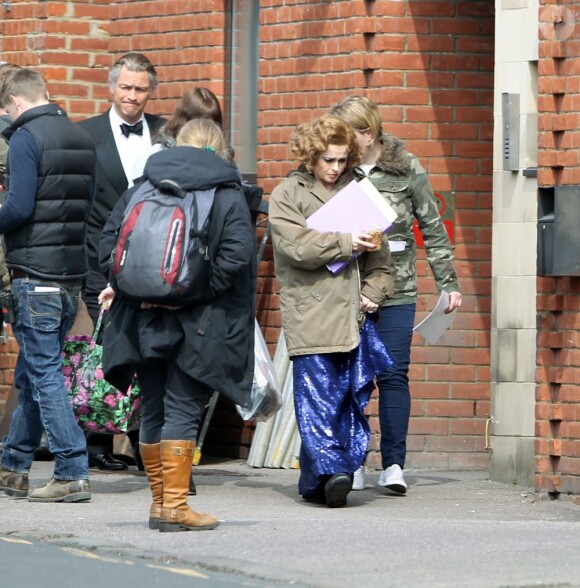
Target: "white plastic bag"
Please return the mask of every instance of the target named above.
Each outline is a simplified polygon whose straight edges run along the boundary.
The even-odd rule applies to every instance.
[[[236,405],[237,411],[244,420],[249,420],[266,421],[280,409],[282,403],[280,387],[270,355],[259,325],[257,321],[255,323],[255,336],[254,349],[255,359],[254,376],[251,397],[251,406],[246,408]]]

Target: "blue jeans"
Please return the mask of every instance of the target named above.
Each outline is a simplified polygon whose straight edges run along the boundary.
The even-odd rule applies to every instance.
[[[383,470],[395,464],[404,467],[406,455],[406,441],[410,416],[411,400],[408,374],[410,359],[412,338],[415,314],[415,304],[387,306],[380,309],[378,329],[397,363],[394,370],[381,373],[377,379],[379,391],[379,419],[381,431],[381,437],[380,446]]]
[[[13,326],[13,332],[20,348],[14,377],[15,385],[19,390],[18,406],[13,414],[9,431],[4,440],[4,450],[2,456],[2,468],[21,473],[28,473],[34,458],[34,452],[40,444],[42,433],[46,431],[48,447],[55,457],[54,479],[73,480],[88,479],[88,463],[85,438],[74,417],[63,378],[61,354],[65,335],[72,325],[76,316],[80,286],[26,278],[13,279],[12,288],[16,321]],[[57,288],[55,291],[44,292],[38,288]]]

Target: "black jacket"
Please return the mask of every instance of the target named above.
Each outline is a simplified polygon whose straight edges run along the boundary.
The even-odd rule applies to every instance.
[[[191,147],[175,147],[152,155],[146,164],[144,176],[157,186],[163,179],[171,179],[187,190],[217,187],[210,226],[210,247],[213,261],[207,302],[177,310],[160,309],[142,310],[118,293],[105,318],[103,336],[105,378],[118,388],[126,389],[139,364],[150,358],[175,359],[182,370],[243,406],[249,406],[254,366],[254,338],[256,267],[255,234],[248,207],[240,187],[237,169],[212,153]],[[106,271],[126,205],[136,187],[126,192],[116,206],[103,230],[99,250],[101,271]]]
[[[40,157],[35,209],[32,217],[26,225],[5,234],[7,265],[40,278],[70,281],[83,279],[87,272],[86,241],[86,225],[91,207],[96,161],[95,146],[90,137],[69,120],[65,112],[56,104],[47,104],[28,109],[2,132],[7,139],[23,128],[30,132],[39,147]],[[18,173],[18,169],[8,170],[8,179],[11,173]]]

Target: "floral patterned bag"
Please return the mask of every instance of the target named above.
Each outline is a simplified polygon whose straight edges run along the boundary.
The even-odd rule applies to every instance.
[[[103,349],[96,341],[102,324],[103,310],[101,310],[93,336],[66,336],[63,351],[63,373],[71,404],[78,423],[82,430],[115,434],[127,432],[139,426],[141,415],[141,395],[136,379],[126,393],[120,392],[104,379],[102,364]]]

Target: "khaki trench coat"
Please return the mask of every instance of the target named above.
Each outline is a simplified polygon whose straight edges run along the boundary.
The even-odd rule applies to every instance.
[[[391,255],[385,240],[381,251],[363,254],[338,275],[333,275],[325,265],[331,262],[352,259],[352,235],[342,233],[321,233],[306,227],[306,219],[352,179],[350,175],[343,176],[337,183],[334,191],[330,192],[309,173],[295,172],[275,188],[270,198],[269,211],[276,273],[281,289],[281,307],[284,330],[289,356],[352,351],[359,343],[359,331],[363,318],[360,312],[360,294],[380,305],[394,293],[394,282],[391,276]]]

